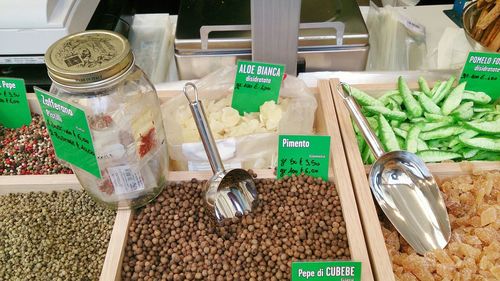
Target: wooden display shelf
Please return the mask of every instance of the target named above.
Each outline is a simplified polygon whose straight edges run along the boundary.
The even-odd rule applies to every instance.
[[[363,206],[359,209],[366,241],[372,263],[372,267],[374,274],[376,280],[385,281],[395,280],[390,259],[388,254],[372,194],[368,182],[367,175],[371,166],[364,166],[362,160],[355,135],[350,114],[342,99],[336,90],[340,81],[336,79],[331,79],[330,85],[344,146],[356,198],[359,206]],[[466,162],[428,163],[428,167],[439,183],[446,178],[462,175],[469,175],[475,172],[494,170],[500,170],[500,162],[472,161]],[[381,95],[384,91],[397,89],[397,83],[391,84],[351,84],[353,86],[377,97]],[[409,88],[418,88],[417,81],[409,81]]]
[[[347,233],[351,257],[353,261],[360,261],[362,265],[362,281],[374,280],[373,274],[365,239],[353,189],[353,185],[349,176],[349,170],[338,123],[336,119],[336,113],[328,81],[320,81],[317,89],[313,88],[314,95],[318,103],[314,127],[317,134],[331,136],[329,178],[335,185],[341,202]],[[113,230],[107,252],[100,280],[121,280],[122,261],[127,241],[129,226],[133,218],[133,210],[118,210]],[[0,190],[4,188],[10,191],[36,189],[40,189],[53,187],[62,188],[69,186],[73,188],[80,188],[75,175],[48,175],[46,176],[0,176]],[[211,176],[211,172],[170,171],[168,177],[169,181],[191,180],[192,178],[207,179]],[[259,178],[276,178],[271,169],[255,170]],[[172,96],[182,94],[178,91],[159,92],[160,101],[164,101]],[[30,95],[29,101],[34,113],[40,111],[35,95]]]

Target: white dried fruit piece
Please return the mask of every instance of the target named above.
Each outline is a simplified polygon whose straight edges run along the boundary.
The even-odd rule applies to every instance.
[[[493,206],[490,207],[481,213],[481,226],[483,226],[487,225],[496,221],[497,217],[496,212],[496,208]]]
[[[228,127],[233,127],[237,125],[241,118],[238,112],[238,111],[233,108],[229,107],[226,107],[222,109],[221,121],[223,125],[227,128]]]
[[[288,107],[289,99],[280,99],[280,105],[276,105],[274,101],[268,101],[261,106],[261,112],[247,113],[243,116],[239,115],[238,111],[231,107],[231,100],[232,96],[229,95],[217,101],[209,100],[204,102],[205,113],[215,138],[223,138],[248,135],[258,133],[275,132],[278,128],[280,121],[283,116],[284,108]],[[185,106],[180,106],[175,115],[176,120],[183,130],[182,135],[188,138],[183,141],[199,141],[199,136],[191,131],[196,128],[190,109],[187,105]]]
[[[221,121],[222,115],[222,111],[215,111],[217,112],[212,112],[209,114],[208,115],[208,119],[211,120]]]
[[[226,97],[220,100],[215,102],[210,110],[212,112],[220,111],[224,108],[226,107],[230,107],[231,101],[232,100],[228,97]]]
[[[255,121],[259,122],[259,113],[255,112],[251,113],[245,113],[244,116],[241,117],[243,122],[249,122],[251,120],[257,120]]]
[[[230,137],[236,137],[244,135],[246,135],[248,131],[248,125],[245,123],[243,123],[229,130],[228,135]]]
[[[192,114],[190,110],[187,106],[182,106],[174,113],[176,114],[175,117],[178,123],[181,124],[185,122],[185,120],[189,119],[191,117],[192,119]]]
[[[249,132],[254,133],[259,129],[259,123],[256,119],[252,119],[254,120],[251,120],[247,122],[246,123],[248,127]]]
[[[210,122],[209,123],[210,128],[215,138],[215,134],[217,134],[221,136],[224,132],[224,128],[225,128],[223,123],[218,121],[219,120],[212,119],[208,121]]]
[[[276,105],[274,101],[268,101],[261,105],[260,108],[260,113],[261,111],[260,118],[261,122],[265,123],[266,129],[271,130],[277,129],[279,122],[280,121],[282,116],[282,112],[281,108],[277,105]]]

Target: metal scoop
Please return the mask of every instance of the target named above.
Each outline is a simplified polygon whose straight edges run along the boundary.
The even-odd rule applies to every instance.
[[[337,88],[352,116],[372,151],[376,159],[369,173],[369,179],[370,187],[380,207],[398,231],[417,253],[422,254],[435,249],[443,249],[447,244],[451,235],[451,230],[448,215],[444,201],[435,180],[425,164],[419,157],[412,153],[405,151],[394,151],[386,153],[378,139],[369,126],[357,103],[350,94],[350,86],[343,84],[346,88],[348,95],[341,89]]]
[[[214,175],[208,180],[205,189],[205,200],[209,212],[213,214],[218,224],[224,220],[242,216],[250,212],[257,202],[257,191],[252,176],[246,171],[242,169],[234,169],[226,171],[221,160],[216,144],[211,133],[201,101],[198,98],[198,92],[195,84],[189,82],[184,85],[183,91],[188,101],[205,150]],[[193,88],[195,96],[194,100],[190,99],[188,92],[189,87]]]

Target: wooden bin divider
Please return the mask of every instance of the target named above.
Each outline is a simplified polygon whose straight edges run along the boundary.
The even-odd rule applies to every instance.
[[[344,147],[357,201],[360,207],[360,215],[362,222],[374,273],[375,279],[380,281],[391,280],[395,280],[392,268],[392,264],[389,257],[381,229],[381,225],[376,211],[375,204],[372,196],[367,177],[370,167],[363,164],[352,124],[350,114],[341,97],[336,91],[337,87],[340,82],[338,79],[331,79],[330,82],[335,107],[337,111],[337,116],[343,140]],[[467,175],[482,171],[496,170],[500,170],[500,162],[472,161],[473,162],[433,163],[426,164],[438,182],[446,178],[462,175]],[[397,88],[397,84],[361,84],[353,86],[359,89],[367,91],[382,91],[391,90]],[[414,81],[409,81],[409,88],[416,88],[418,84]]]
[[[333,80],[330,84],[334,101],[343,142],[351,177],[353,183],[357,201],[360,207],[360,216],[363,222],[363,226],[365,237],[370,253],[375,279],[380,281],[385,280],[389,281],[394,280],[391,261],[385,243],[381,228],[379,223],[374,201],[371,193],[362,163],[356,160],[361,158],[348,110],[343,103],[342,99],[337,92],[338,80]],[[364,191],[363,186],[369,189]]]
[[[331,164],[329,177],[334,183],[337,189],[343,210],[350,250],[352,260],[362,262],[362,280],[373,280],[372,268],[364,236],[351,180],[348,166],[341,135],[330,88],[328,81],[320,81],[318,88],[311,88],[318,102],[318,108],[316,114],[315,128],[317,133],[331,136],[330,156]],[[120,280],[123,257],[127,240],[129,226],[133,218],[133,210],[118,210],[101,275],[100,280]],[[24,176],[0,176],[0,188],[10,192],[52,190],[61,190],[69,188],[82,189],[75,175],[40,175]],[[189,180],[193,178],[207,179],[211,176],[211,172],[170,171],[168,177],[169,181]],[[40,108],[35,95],[31,93],[27,96],[33,113],[40,113]],[[158,93],[161,103],[176,95],[180,95],[180,91],[163,91]],[[275,178],[273,171],[269,169],[255,170],[260,178]]]
[[[333,168],[335,185],[338,191],[343,211],[343,214],[348,234],[349,245],[352,259],[362,262],[362,276],[362,280],[373,280],[373,273],[371,268],[365,240],[362,228],[357,203],[353,191],[353,186],[349,176],[349,171],[342,142],[341,134],[339,126],[336,120],[336,113],[332,98],[331,91],[327,80],[323,80],[318,82],[319,93],[321,101],[321,107],[324,112],[321,116],[324,118],[326,125],[326,133],[331,136],[331,148],[330,157]]]

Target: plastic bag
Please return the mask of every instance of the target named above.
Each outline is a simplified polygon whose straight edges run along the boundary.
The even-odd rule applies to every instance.
[[[389,5],[394,7],[401,6],[414,6],[420,2],[420,0],[382,0],[382,5],[385,6]]]
[[[147,75],[150,80],[155,84],[162,82],[167,81],[170,62],[174,52],[173,44],[175,28],[169,18],[169,14],[135,14],[131,30],[129,37],[129,41],[134,52],[135,62]]]
[[[425,28],[421,25],[404,16],[391,6],[387,6],[380,8],[371,3],[367,21],[367,25],[370,35],[369,40],[370,48],[367,65],[367,70],[415,70],[424,68],[425,60],[427,55],[426,44]]]
[[[257,169],[274,167],[277,156],[277,143],[279,134],[312,134],[315,113],[317,106],[316,99],[306,86],[302,80],[292,76],[287,76],[283,82],[280,91],[280,99],[288,99],[277,129],[273,132],[253,134],[216,140],[219,151],[226,168],[234,168]],[[178,118],[179,110],[189,104],[185,96],[182,94],[162,104],[162,111],[166,132],[169,155],[175,170],[211,170],[201,142],[189,143],[184,142]],[[206,109],[207,103],[212,100],[217,101],[232,95],[235,77],[236,66],[223,68],[211,74],[196,82],[200,99]]]

